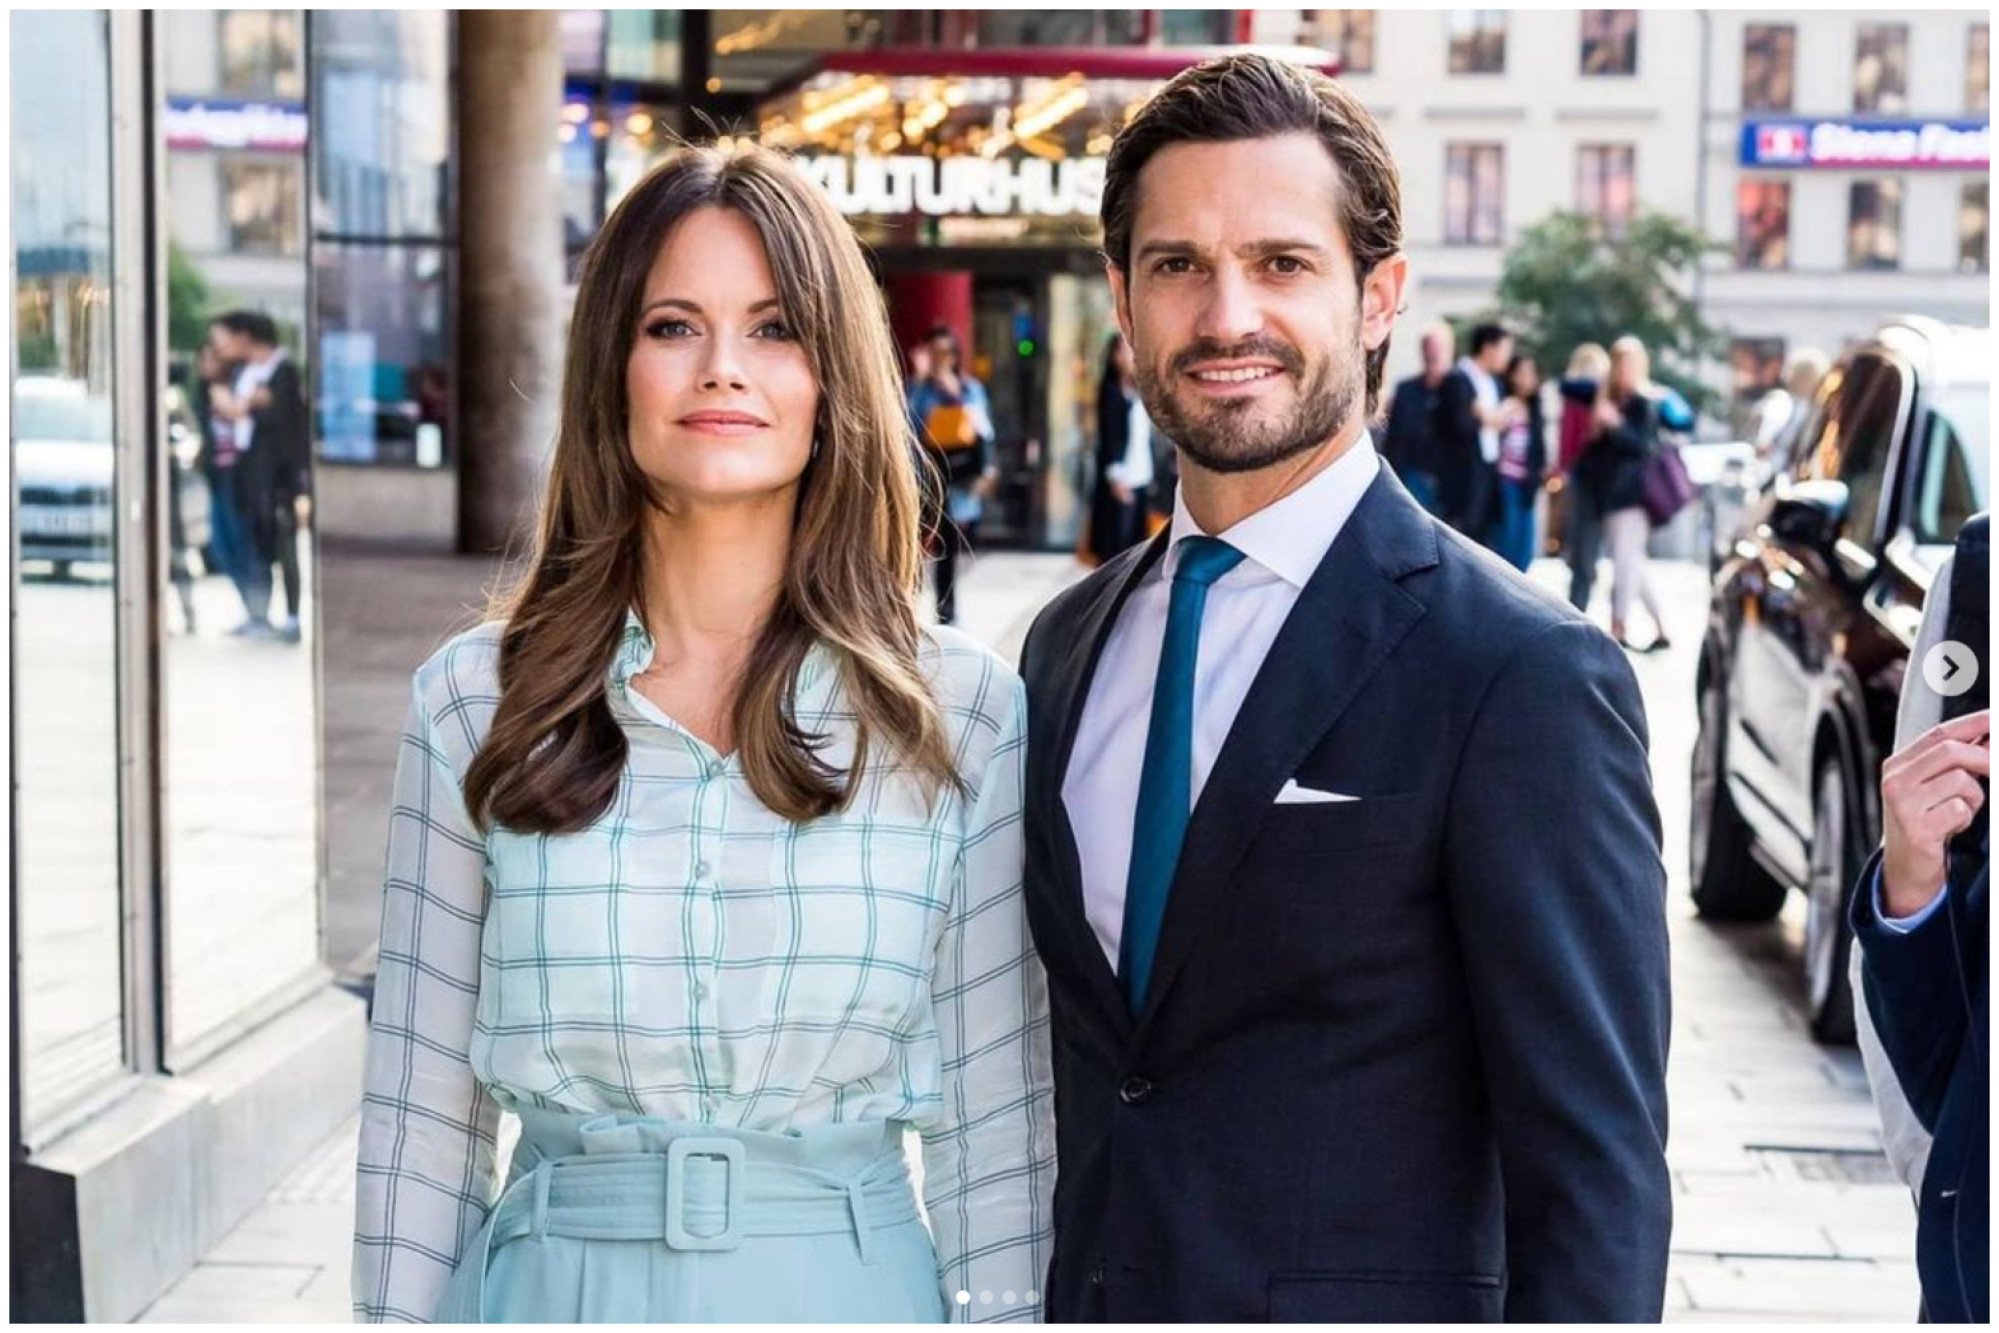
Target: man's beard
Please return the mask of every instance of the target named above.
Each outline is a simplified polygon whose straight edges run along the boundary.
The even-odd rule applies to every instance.
[[[1228,348],[1202,339],[1173,355],[1163,377],[1149,359],[1137,358],[1136,376],[1141,398],[1155,426],[1200,467],[1215,473],[1239,473],[1267,468],[1323,445],[1352,413],[1359,398],[1366,352],[1357,339],[1348,357],[1328,356],[1317,364],[1307,378],[1302,356],[1290,345],[1276,340],[1252,338]],[[1170,387],[1188,368],[1202,362],[1265,358],[1275,362],[1298,384],[1297,403],[1280,420],[1262,421],[1256,418],[1267,409],[1257,396],[1209,401],[1184,412]]]

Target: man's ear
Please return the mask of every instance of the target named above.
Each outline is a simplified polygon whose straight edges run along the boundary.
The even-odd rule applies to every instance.
[[[1391,334],[1397,314],[1401,309],[1408,276],[1408,258],[1399,251],[1376,263],[1363,282],[1361,308],[1361,336],[1364,348],[1371,351],[1381,346]]]
[[[1119,329],[1127,344],[1135,347],[1130,312],[1128,276],[1112,261],[1106,258],[1105,265],[1106,278],[1113,298],[1115,319]]]

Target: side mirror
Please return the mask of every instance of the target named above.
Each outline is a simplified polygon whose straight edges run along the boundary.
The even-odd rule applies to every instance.
[[[1822,551],[1830,551],[1838,539],[1848,509],[1850,494],[1846,483],[1833,480],[1809,480],[1780,486],[1768,520],[1772,532],[1785,541]]]

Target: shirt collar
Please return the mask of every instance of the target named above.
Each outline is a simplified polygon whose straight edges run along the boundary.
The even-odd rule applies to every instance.
[[[1244,564],[1224,577],[1223,582],[1251,564],[1302,591],[1378,473],[1379,459],[1370,435],[1364,430],[1345,453],[1295,492],[1245,518],[1217,536],[1246,556]],[[1163,577],[1170,580],[1177,566],[1180,540],[1188,536],[1205,535],[1186,508],[1183,491],[1176,495],[1169,550],[1161,565]]]
[[[627,688],[631,678],[648,668],[654,656],[656,645],[642,618],[635,608],[628,607],[624,625],[611,667],[611,682],[621,690]],[[797,694],[801,697],[827,675],[832,663],[832,654],[823,642],[816,641],[808,651],[800,668]]]

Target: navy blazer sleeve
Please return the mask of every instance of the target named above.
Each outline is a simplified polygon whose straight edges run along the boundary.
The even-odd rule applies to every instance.
[[[1907,932],[1891,930],[1880,919],[1876,893],[1881,854],[1877,849],[1861,876],[1851,906],[1852,925],[1862,950],[1865,1002],[1897,1080],[1923,1128],[1934,1134],[1968,1031],[1968,1016],[1960,969],[1972,960],[1959,958],[1958,941],[1983,938],[1983,932],[1967,929],[1963,919],[1962,887],[1951,885],[1940,908]]]
[[[1505,1199],[1509,1322],[1658,1321],[1662,1312],[1671,1221],[1670,1180],[1665,1160],[1669,979],[1661,826],[1651,787],[1646,722],[1635,676],[1615,645],[1592,625],[1567,620],[1542,628],[1502,668],[1478,709],[1454,782],[1445,832],[1446,881],[1459,936],[1499,1152]]]

